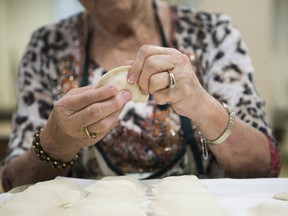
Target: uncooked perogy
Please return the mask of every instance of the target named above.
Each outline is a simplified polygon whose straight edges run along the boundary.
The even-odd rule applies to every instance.
[[[144,95],[140,90],[139,86],[136,84],[132,84],[128,82],[127,77],[129,70],[131,66],[122,66],[113,69],[109,71],[100,78],[96,85],[96,89],[102,86],[111,85],[115,86],[118,90],[128,90],[131,92],[132,96],[132,101],[139,102],[146,102],[148,99],[149,95]]]

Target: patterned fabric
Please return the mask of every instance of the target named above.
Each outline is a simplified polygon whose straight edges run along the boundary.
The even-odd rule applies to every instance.
[[[245,45],[238,30],[231,23],[229,17],[219,14],[210,14],[174,5],[171,5],[171,18],[172,28],[170,45],[188,55],[196,52],[198,68],[197,75],[201,83],[207,91],[218,100],[225,103],[236,112],[239,118],[265,134],[269,140],[272,160],[268,176],[277,176],[279,172],[279,153],[264,111],[264,104],[255,87],[253,77],[253,68]],[[80,159],[71,170],[71,175],[76,177],[99,178],[105,175],[118,173],[131,174],[140,173],[139,177],[147,177],[165,167],[169,166],[169,170],[160,176],[188,174],[197,174],[191,149],[184,140],[179,117],[170,106],[159,107],[151,99],[145,104],[129,102],[120,116],[117,125],[97,145],[97,150],[94,146],[80,150]],[[34,132],[45,124],[55,102],[65,94],[68,90],[81,82],[85,42],[85,14],[80,13],[53,25],[42,27],[34,33],[24,55],[19,68],[18,90],[19,100],[18,106],[13,118],[13,130],[5,163],[18,155],[22,154],[31,147]],[[210,153],[208,160],[202,161],[208,177],[222,177],[226,175],[220,168],[214,156]],[[106,71],[94,62],[90,62],[89,69],[89,84],[95,84]],[[180,153],[187,149],[185,155]]]

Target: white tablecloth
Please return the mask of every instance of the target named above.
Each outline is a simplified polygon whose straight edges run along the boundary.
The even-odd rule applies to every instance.
[[[263,203],[280,204],[284,204],[288,205],[288,201],[283,201],[274,199],[273,196],[278,193],[288,193],[288,178],[274,178],[252,179],[230,179],[202,179],[200,180],[203,184],[207,186],[210,192],[219,198],[222,206],[231,210],[235,216],[244,216],[249,215],[247,210],[251,207],[257,206],[259,204]],[[93,180],[73,179],[78,184],[83,188],[89,185],[94,182]],[[4,193],[0,195],[0,203],[12,195],[8,193]],[[142,182],[149,186],[154,183],[160,180],[148,180]]]
[[[213,194],[220,198],[222,205],[230,209],[235,215],[244,216],[249,215],[247,211],[249,207],[250,208],[262,203],[266,203],[277,204],[285,202],[288,206],[288,201],[282,201],[274,199],[273,196],[278,193],[288,193],[288,178],[265,178],[261,179],[225,179],[205,180],[201,180],[202,183],[206,185]]]

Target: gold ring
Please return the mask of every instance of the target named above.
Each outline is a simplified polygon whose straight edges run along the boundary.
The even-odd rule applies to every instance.
[[[169,88],[175,87],[173,86],[176,84],[176,80],[174,75],[171,71],[171,70],[166,71],[168,72],[169,78]]]
[[[87,126],[85,127],[84,128],[84,129],[86,133],[90,140],[91,139],[96,139],[98,134],[97,132],[94,133],[90,133],[88,129],[88,126]]]

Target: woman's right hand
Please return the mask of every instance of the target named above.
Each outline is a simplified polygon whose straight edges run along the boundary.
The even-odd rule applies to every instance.
[[[131,93],[128,91],[119,91],[113,86],[106,86],[95,89],[94,86],[88,86],[70,90],[65,96],[55,103],[54,107],[50,115],[46,125],[40,135],[40,142],[43,148],[51,157],[64,161],[69,161],[75,156],[82,147],[91,146],[103,138],[116,122],[125,104],[131,100]],[[85,130],[85,126],[90,133],[97,133],[96,139],[90,139]]]

